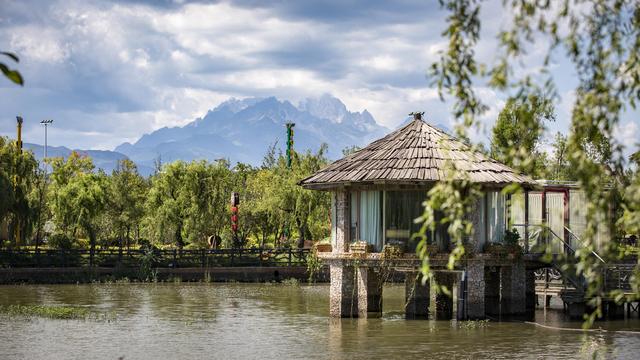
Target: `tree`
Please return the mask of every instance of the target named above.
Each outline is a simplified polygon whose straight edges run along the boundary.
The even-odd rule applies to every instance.
[[[156,239],[162,243],[172,243],[181,248],[188,244],[198,247],[205,247],[209,236],[220,236],[229,220],[228,199],[231,192],[231,171],[226,161],[219,161],[213,164],[202,161],[188,163],[178,161],[163,166],[161,171],[151,179],[151,186],[147,197],[145,225],[146,232],[151,238]]]
[[[35,219],[32,203],[29,196],[35,185],[35,180],[37,168],[37,163],[33,155],[30,151],[21,151],[14,142],[10,142],[6,137],[0,137],[0,199],[0,224],[11,224],[7,228],[11,234],[15,234],[18,227],[22,239],[27,238],[33,229],[33,223]]]
[[[479,116],[487,109],[474,86],[478,80],[487,80],[493,89],[507,93],[514,92],[518,98],[526,98],[533,94],[556,94],[554,74],[549,70],[551,57],[561,50],[567,56],[577,75],[576,98],[573,105],[570,131],[567,142],[567,155],[573,174],[586,194],[587,226],[582,239],[585,246],[577,251],[578,275],[584,276],[588,284],[587,295],[593,299],[591,303],[596,310],[590,315],[584,326],[590,326],[595,318],[602,314],[601,299],[606,296],[621,298],[620,294],[608,294],[604,292],[602,264],[592,257],[601,216],[624,192],[623,172],[624,161],[621,148],[612,134],[626,105],[634,108],[640,99],[640,55],[637,50],[640,46],[640,4],[636,1],[617,1],[595,0],[585,7],[581,1],[566,1],[559,3],[544,1],[504,1],[504,14],[511,16],[506,26],[498,35],[499,45],[495,52],[499,59],[490,67],[476,61],[475,49],[480,37],[482,3],[474,0],[441,0],[442,6],[449,12],[446,29],[443,34],[449,39],[446,48],[441,52],[439,60],[431,66],[431,77],[441,96],[450,95],[454,98],[453,113],[458,123],[456,129],[458,136],[466,138],[466,129],[479,125]],[[438,203],[428,201],[423,219],[431,219],[429,211],[442,211],[453,216],[447,220],[465,231],[449,231],[457,245],[452,257],[451,267],[464,252],[463,238],[470,234],[473,225],[463,217],[465,212],[449,211]],[[517,71],[528,50],[539,44],[549,44],[536,71]],[[433,188],[453,198],[457,189],[452,176]],[[624,216],[633,220],[640,207],[635,206],[638,197],[627,195]],[[428,257],[424,258],[423,272],[430,277]],[[635,297],[640,296],[640,290],[636,289]],[[608,251],[604,256],[615,256]]]
[[[77,225],[75,209],[69,209],[68,197],[61,196],[67,189],[70,183],[76,178],[91,173],[94,167],[91,158],[81,156],[76,152],[72,152],[66,160],[60,157],[48,159],[47,161],[51,163],[52,171],[50,175],[51,183],[49,187],[48,199],[50,199],[49,205],[53,215],[53,219],[58,231],[70,237],[74,237],[77,230]]]
[[[571,168],[568,157],[567,141],[567,137],[562,134],[559,131],[555,136],[552,144],[553,154],[549,164],[551,179],[563,181],[572,181],[576,180],[571,171]]]
[[[113,171],[109,180],[108,195],[108,212],[116,227],[120,247],[123,247],[123,239],[126,239],[126,245],[129,249],[131,241],[131,232],[135,229],[136,238],[139,238],[139,226],[144,214],[144,203],[147,195],[148,185],[144,178],[138,173],[136,165],[129,159],[118,160],[117,167]]]
[[[50,197],[53,201],[52,210],[56,224],[66,235],[74,239],[78,238],[81,232],[89,238],[92,262],[97,240],[98,220],[103,213],[107,205],[107,184],[105,175],[93,173],[93,165],[91,159],[87,157],[82,157],[73,151],[66,161],[61,158],[53,158],[52,186],[51,184],[52,193]]]
[[[524,99],[510,98],[499,115],[493,128],[491,143],[491,156],[496,159],[522,172],[538,178],[545,178],[545,153],[540,150],[540,140],[545,128],[544,121],[555,121],[554,109],[551,101],[540,96],[531,95]]]

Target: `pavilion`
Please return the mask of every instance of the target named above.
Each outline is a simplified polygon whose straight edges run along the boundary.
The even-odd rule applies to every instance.
[[[499,256],[483,252],[487,244],[502,242],[509,218],[508,199],[500,190],[514,182],[528,189],[537,185],[534,180],[473,149],[464,142],[423,121],[421,113],[416,113],[410,123],[361,149],[327,166],[299,183],[304,188],[331,192],[332,252],[321,254],[323,260],[329,264],[331,277],[330,314],[334,317],[363,317],[380,314],[382,307],[382,282],[383,264],[388,267],[389,261],[384,256],[384,248],[394,247],[404,254],[394,262],[394,267],[406,272],[406,313],[408,318],[427,317],[430,300],[430,284],[421,282],[418,269],[421,261],[415,256],[416,242],[411,235],[418,231],[420,225],[414,223],[414,219],[421,215],[428,190],[447,176],[447,166],[453,164],[461,176],[474,183],[480,184],[483,194],[475,203],[470,218],[474,225],[473,237],[465,240],[471,253],[463,259],[455,271],[448,271],[445,266],[451,244],[446,227],[440,226],[426,237],[435,253],[430,255],[437,282],[457,290],[458,300],[454,306],[451,297],[440,294],[435,295],[436,318],[451,318],[455,306],[458,318],[483,318],[498,311],[504,314],[522,314],[535,303],[535,288],[532,270],[527,270],[523,256]],[[364,252],[357,244],[368,243]]]

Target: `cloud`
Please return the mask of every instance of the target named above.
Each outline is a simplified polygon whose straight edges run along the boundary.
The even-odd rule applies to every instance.
[[[446,48],[447,42],[441,36],[446,15],[436,3],[420,1],[290,1],[268,2],[249,0],[211,2],[151,1],[132,1],[62,0],[43,3],[35,0],[5,3],[0,18],[0,49],[16,51],[22,59],[18,67],[26,79],[26,87],[18,88],[6,82],[0,82],[2,118],[9,119],[20,113],[26,120],[25,141],[41,142],[42,130],[37,122],[45,118],[55,119],[49,138],[51,144],[82,148],[109,149],[124,141],[131,141],[150,131],[166,126],[180,126],[204,114],[229,97],[274,96],[296,102],[305,97],[330,93],[338,97],[353,111],[368,109],[381,124],[394,128],[404,121],[410,111],[425,111],[429,120],[452,128],[451,101],[442,102],[426,77],[428,66],[438,59],[438,52]],[[490,64],[495,58],[495,32],[505,23],[498,1],[483,4],[483,39],[476,50],[482,61]],[[491,109],[481,118],[484,130],[472,134],[473,140],[484,141],[505,98],[478,83],[481,96]],[[13,135],[14,123],[0,120],[0,135]],[[568,126],[566,110],[554,126],[565,132]],[[568,83],[565,64],[560,60],[557,71],[563,83]],[[541,45],[528,54],[530,59],[540,58]]]

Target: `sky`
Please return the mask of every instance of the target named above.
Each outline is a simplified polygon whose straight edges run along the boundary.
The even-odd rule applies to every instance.
[[[425,111],[427,121],[452,126],[451,101],[442,102],[427,76],[428,67],[439,58],[438,52],[447,45],[441,34],[445,27],[446,13],[436,1],[364,1],[352,0],[308,1],[223,1],[219,2],[155,1],[0,1],[0,50],[15,52],[22,61],[16,66],[26,80],[22,88],[0,79],[0,135],[15,136],[15,115],[21,115],[25,118],[24,142],[44,143],[44,135],[40,120],[53,118],[54,124],[49,129],[49,144],[84,149],[112,149],[125,141],[134,142],[144,134],[165,126],[183,126],[231,97],[272,96],[295,103],[304,98],[329,93],[341,99],[351,111],[368,110],[380,124],[393,129],[403,122],[411,111]],[[547,138],[557,131],[567,132],[576,79],[575,71],[562,55],[554,57],[551,68],[558,86],[557,120],[548,126]],[[486,2],[480,15],[483,23],[481,40],[476,50],[480,60],[488,65],[496,62],[496,32],[505,26],[508,17],[498,0]],[[490,109],[482,117],[483,131],[470,133],[473,140],[485,141],[506,97],[479,82],[476,89]],[[635,150],[640,140],[640,111],[627,109],[616,132],[627,153]],[[523,71],[535,70],[544,51],[544,44],[535,43],[521,64]]]

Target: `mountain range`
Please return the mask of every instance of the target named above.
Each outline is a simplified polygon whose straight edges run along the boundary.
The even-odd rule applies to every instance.
[[[284,150],[286,142],[286,122],[294,122],[294,148],[300,151],[308,150],[317,151],[323,142],[328,144],[328,158],[333,159],[341,158],[343,149],[354,145],[361,146],[388,133],[389,129],[378,124],[368,111],[352,112],[338,99],[330,95],[324,95],[317,98],[309,98],[300,102],[297,106],[286,100],[279,100],[274,97],[238,99],[233,98],[220,104],[204,116],[193,121],[182,127],[165,127],[144,135],[134,143],[123,143],[115,148],[115,152],[123,154],[138,164],[141,169],[151,169],[156,161],[169,162],[177,160],[189,161],[202,159],[213,160],[223,158],[234,162],[241,162],[257,165],[261,163],[269,147],[275,144],[278,149]]]
[[[334,160],[342,157],[342,150],[347,147],[362,146],[389,133],[390,129],[380,125],[367,110],[360,112],[350,112],[340,100],[330,95],[326,94],[316,98],[307,98],[295,105],[286,100],[280,100],[274,97],[237,99],[232,98],[220,104],[200,118],[196,119],[181,127],[164,127],[143,136],[134,143],[124,142],[112,151],[92,150],[74,150],[64,147],[48,147],[48,157],[68,157],[72,150],[92,158],[96,167],[110,173],[116,166],[118,160],[129,158],[136,163],[141,174],[146,176],[152,173],[157,161],[164,163],[180,160],[187,161],[205,159],[210,161],[222,158],[227,159],[232,163],[241,162],[257,165],[261,163],[269,148],[275,144],[276,148],[284,152],[286,144],[286,122],[294,122],[294,148],[299,151],[317,151],[324,142],[328,145],[328,158]],[[43,145],[24,143],[25,148],[32,150],[39,161],[43,156]]]
[[[83,156],[91,157],[96,169],[103,169],[105,172],[110,173],[115,169],[119,160],[126,159],[127,156],[118,152],[106,150],[93,150],[71,149],[61,146],[47,146],[47,155],[49,158],[56,157],[62,157],[66,159],[71,153],[73,150]],[[23,143],[24,149],[31,150],[38,161],[42,161],[44,157],[44,146],[42,145],[30,143]],[[152,172],[153,168],[138,164],[139,171],[146,175]]]

